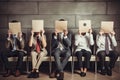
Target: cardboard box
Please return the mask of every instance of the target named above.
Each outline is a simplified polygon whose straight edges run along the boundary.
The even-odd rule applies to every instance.
[[[34,31],[35,32],[39,32],[44,29],[44,20],[32,20],[32,28]]]
[[[89,30],[90,28],[91,30],[91,20],[79,20],[79,30],[83,33],[84,32],[88,32]]]
[[[63,30],[67,30],[67,21],[55,21],[55,30],[58,32],[63,32]]]
[[[13,34],[18,34],[18,32],[21,32],[21,23],[19,22],[9,22],[9,29],[12,33]]]
[[[114,23],[113,21],[101,21],[101,28],[105,33],[109,33],[113,31]]]

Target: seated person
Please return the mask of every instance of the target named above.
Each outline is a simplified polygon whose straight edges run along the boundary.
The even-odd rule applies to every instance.
[[[81,33],[80,29],[79,32],[79,33],[75,35],[75,47],[76,45],[75,53],[76,57],[77,55],[78,63],[80,64],[78,64],[80,71],[80,75],[81,77],[85,77],[86,75],[87,70],[90,66],[90,60],[92,52],[91,53],[90,45],[94,45],[93,34],[92,33],[92,29],[90,29],[88,34],[87,32]],[[85,58],[84,65],[82,62],[82,56],[86,57]]]
[[[18,57],[17,66],[16,67],[16,71],[14,75],[16,77],[20,76],[21,75],[21,71],[23,60],[23,58],[26,53],[25,49],[24,51],[25,43],[25,38],[24,40],[22,32],[20,32],[17,34],[12,34],[12,33],[9,29],[8,31],[8,36],[6,40],[6,44],[5,42],[6,46],[6,50],[2,53],[1,54],[1,58],[5,66],[5,68],[7,72],[8,73],[6,73],[2,76],[6,77],[10,76],[12,73],[10,64],[8,60],[8,57]]]
[[[65,30],[64,31],[59,33],[56,31],[52,34],[52,44],[51,42],[52,50],[52,54],[54,57],[57,69],[54,73],[55,74],[51,74],[50,77],[52,78],[57,76],[57,77],[58,80],[61,79],[65,78],[64,77],[64,69],[67,63],[70,56],[71,56],[71,52],[70,48],[71,44],[71,34],[67,32],[69,31]],[[62,57],[62,61],[60,58],[58,57]],[[56,75],[60,75],[58,76]]]
[[[30,74],[29,73],[28,78],[38,78],[39,76],[39,67],[41,64],[44,58],[47,54],[47,50],[45,48],[47,44],[46,41],[46,37],[44,33],[46,31],[42,30],[39,32],[34,32],[32,29],[31,34],[31,35],[29,43],[30,48],[31,46],[31,50],[32,64],[32,70]]]
[[[98,57],[99,57],[101,68],[101,74],[104,75],[107,73],[107,75],[112,76],[112,68],[113,68],[118,57],[118,53],[112,48],[117,46],[117,43],[115,37],[115,32],[114,31],[109,33],[104,33],[104,32],[102,29],[97,36],[96,39],[97,47],[98,45],[97,51],[98,52],[96,52]],[[110,57],[110,62],[109,63],[105,62],[105,58],[106,56]]]

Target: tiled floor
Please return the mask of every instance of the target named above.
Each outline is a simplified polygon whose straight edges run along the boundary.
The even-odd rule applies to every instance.
[[[105,75],[106,76],[100,75],[98,72],[97,74],[90,72],[88,72],[86,77],[81,77],[77,74],[74,73],[73,75],[69,72],[65,72],[65,76],[64,80],[120,80],[120,73],[115,72],[114,71],[112,76],[109,76]],[[57,80],[54,78],[49,78],[48,74],[42,73],[40,73],[40,78],[35,79],[31,78],[33,79],[29,79],[27,78],[27,74],[25,75],[23,75],[19,77],[15,77],[11,75],[12,76],[5,78],[4,76],[3,78],[1,74],[0,76],[0,80]]]

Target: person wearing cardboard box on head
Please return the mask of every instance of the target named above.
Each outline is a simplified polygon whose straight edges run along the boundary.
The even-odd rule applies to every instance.
[[[7,37],[5,45],[6,45],[6,49],[5,52],[4,52],[1,54],[2,60],[5,66],[5,68],[7,71],[7,73],[6,73],[2,76],[6,77],[10,76],[12,73],[11,67],[9,61],[8,62],[8,57],[18,57],[18,59],[16,67],[16,71],[14,75],[16,77],[20,76],[21,75],[21,71],[23,60],[23,58],[26,53],[25,49],[24,51],[25,44],[25,40],[23,36],[22,32],[18,32],[18,34],[13,34],[9,29],[8,32],[8,37]]]
[[[70,48],[71,44],[71,34],[67,32],[69,31],[66,29],[66,30],[61,31],[63,32],[58,32],[56,29],[55,31],[52,35],[51,48],[52,46],[52,54],[54,57],[57,69],[54,71],[52,71],[54,72],[50,74],[50,77],[53,78],[55,77],[59,80],[63,80],[64,78],[64,69],[67,63],[70,56],[71,56],[71,52]],[[61,19],[62,21],[65,19]]]
[[[31,51],[32,63],[32,71],[31,72],[28,76],[28,78],[38,78],[39,76],[39,67],[41,64],[44,58],[47,54],[47,50],[45,49],[47,44],[46,41],[46,37],[44,33],[46,31],[42,30],[39,32],[34,32],[34,30],[32,30],[31,33],[30,41],[29,42],[29,46],[31,47]]]
[[[78,34],[75,35],[75,47],[76,45],[75,53],[76,57],[77,56],[79,68],[80,70],[80,75],[81,77],[85,77],[86,75],[87,70],[90,66],[90,63],[91,53],[92,55],[90,47],[92,45],[94,45],[93,34],[92,33],[92,29],[88,29],[90,30],[87,32],[81,32],[81,30],[79,30]],[[85,58],[84,65],[82,62],[82,56],[86,57]]]

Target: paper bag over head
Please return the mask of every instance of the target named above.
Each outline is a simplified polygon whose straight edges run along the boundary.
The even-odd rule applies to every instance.
[[[63,30],[67,30],[67,21],[55,21],[55,30],[58,32],[63,32]]]
[[[9,22],[9,29],[12,33],[13,34],[19,34],[17,33],[21,32],[21,23],[19,22]]]
[[[43,30],[44,26],[44,20],[32,20],[32,30],[35,32],[41,32],[39,31]]]
[[[88,32],[89,30],[90,28],[91,30],[91,20],[79,20],[79,30],[83,33],[84,32]]]
[[[101,28],[105,33],[109,33],[113,31],[114,23],[113,21],[101,21]]]

